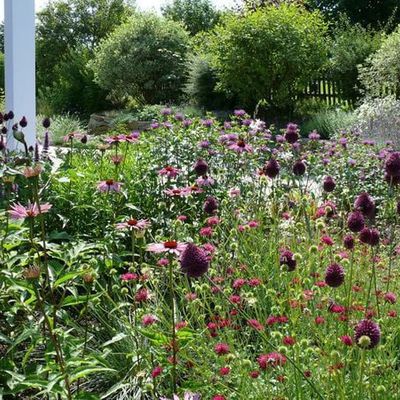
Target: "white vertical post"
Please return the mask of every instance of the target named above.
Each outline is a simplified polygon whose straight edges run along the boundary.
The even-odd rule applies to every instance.
[[[28,146],[34,146],[36,139],[35,125],[36,117],[35,52],[35,0],[5,0],[5,82],[6,112],[12,110],[15,115],[14,123],[19,122],[24,115],[28,122],[27,127],[23,129],[25,136],[25,140]],[[11,128],[7,136],[7,147],[11,150],[22,149],[21,145],[14,139]]]

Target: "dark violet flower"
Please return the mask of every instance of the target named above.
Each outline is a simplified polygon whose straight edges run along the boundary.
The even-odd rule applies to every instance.
[[[303,176],[306,171],[306,167],[305,163],[301,160],[299,160],[295,162],[293,166],[293,171],[294,175],[299,176]]]
[[[27,120],[25,116],[23,116],[19,123],[19,125],[23,128],[25,128],[28,124]]]
[[[42,126],[46,129],[48,129],[50,127],[51,123],[49,118],[45,118],[42,122]]]
[[[331,192],[335,190],[336,184],[334,180],[331,176],[328,176],[324,179],[323,184],[323,189],[327,192]]]
[[[218,202],[215,197],[209,196],[204,203],[203,208],[204,212],[208,214],[213,214],[217,211],[218,207]]]
[[[372,217],[375,211],[375,203],[374,201],[368,193],[364,192],[359,195],[355,201],[354,206],[355,209],[362,212],[364,216]]]
[[[296,143],[299,138],[298,127],[296,124],[290,123],[287,126],[285,136],[286,141],[291,144]]]
[[[206,161],[202,159],[198,159],[193,168],[196,174],[200,176],[205,175],[207,174],[208,170],[208,165]]]
[[[366,227],[362,229],[362,230],[359,237],[360,241],[365,244],[369,244],[371,246],[377,246],[379,243],[380,237],[379,232],[376,228],[371,229]]]
[[[181,255],[180,262],[182,271],[190,277],[196,278],[201,276],[205,274],[208,270],[209,266],[209,262],[207,254],[203,249],[197,246],[192,243],[188,243]]]
[[[161,110],[161,115],[165,116],[173,114],[172,113],[172,109],[170,108],[165,108]]]
[[[272,158],[266,163],[266,164],[263,169],[263,172],[270,178],[274,178],[279,174],[280,170],[280,166],[276,159]]]
[[[280,252],[280,256],[279,261],[280,261],[280,265],[286,265],[288,269],[288,271],[294,271],[296,267],[296,261],[294,257],[294,254],[290,251],[285,249]]]
[[[325,281],[328,286],[336,288],[343,284],[345,275],[344,270],[339,264],[334,263],[327,267],[325,275]]]
[[[348,235],[346,236],[345,236],[343,241],[345,249],[352,250],[354,247],[354,239],[352,235]]]
[[[351,213],[350,214],[347,220],[347,224],[349,229],[354,233],[359,232],[364,228],[365,224],[364,218],[363,214],[359,211],[355,211]]]
[[[357,344],[361,347],[367,349],[371,349],[377,346],[380,340],[381,334],[380,330],[379,325],[374,322],[366,319],[359,322],[355,329],[354,337]]]
[[[386,160],[385,165],[385,172],[388,177],[399,177],[400,175],[400,152],[395,152],[391,154],[390,154]]]

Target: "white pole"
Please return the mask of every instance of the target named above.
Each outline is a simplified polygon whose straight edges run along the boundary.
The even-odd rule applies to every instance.
[[[5,83],[6,111],[13,111],[15,115],[14,123],[19,122],[24,115],[28,122],[27,127],[22,129],[25,135],[25,140],[28,146],[34,146],[36,142],[36,134],[35,123],[36,119],[35,66],[35,0],[5,0]],[[14,139],[11,128],[10,129],[7,135],[7,146],[10,150],[23,149],[23,146]]]

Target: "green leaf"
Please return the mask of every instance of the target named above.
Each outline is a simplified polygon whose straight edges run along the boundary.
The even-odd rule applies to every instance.
[[[109,345],[117,342],[124,339],[127,335],[123,333],[120,333],[116,335],[111,339],[103,344],[102,347],[105,347]]]
[[[75,306],[76,305],[84,303],[88,300],[89,301],[94,300],[92,299],[97,298],[101,295],[98,294],[94,294],[96,295],[92,295],[88,296],[86,295],[72,296],[74,295],[68,296],[66,297],[61,305],[61,307]]]
[[[56,280],[54,284],[54,288],[56,288],[62,284],[63,283],[72,280],[77,277],[82,275],[86,272],[82,271],[72,271],[68,273]]]
[[[71,375],[70,378],[70,382],[72,383],[78,380],[79,379],[84,378],[91,374],[95,373],[104,372],[116,372],[116,370],[114,369],[99,366],[99,367],[93,366],[95,367],[84,367],[78,368],[76,373]]]

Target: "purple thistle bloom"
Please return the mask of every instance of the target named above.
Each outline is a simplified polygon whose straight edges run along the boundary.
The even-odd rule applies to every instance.
[[[374,322],[366,319],[359,322],[355,329],[354,337],[355,341],[358,345],[366,348],[367,349],[371,349],[377,346],[380,341],[381,334],[380,330],[379,325]],[[367,337],[369,340],[364,341],[360,338]],[[365,347],[364,345],[365,342]]]
[[[306,167],[305,163],[301,160],[299,160],[295,162],[293,166],[293,171],[294,175],[299,176],[303,176],[306,171]]]
[[[310,140],[315,141],[319,140],[320,138],[320,136],[316,130],[315,130],[311,132],[308,137],[309,137]]]
[[[234,115],[237,117],[244,117],[246,115],[246,111],[242,109],[238,109],[234,110]]]
[[[276,159],[272,158],[271,158],[265,166],[264,165],[263,172],[270,178],[274,178],[279,174],[280,170],[280,166]]]
[[[172,113],[172,109],[170,108],[165,108],[161,110],[161,115],[165,116],[173,114]]]
[[[51,123],[49,118],[45,118],[42,123],[42,126],[46,129],[48,129],[50,127]]]
[[[380,237],[379,232],[376,228],[371,229],[366,227],[360,232],[360,234],[359,238],[361,242],[365,244],[369,244],[371,246],[377,246],[379,243]]]
[[[208,270],[209,266],[209,261],[206,252],[202,249],[192,243],[188,243],[181,255],[180,262],[182,271],[190,277],[196,278],[201,276],[205,274]]]
[[[328,286],[336,288],[343,284],[345,275],[344,270],[339,264],[334,263],[327,267],[325,275],[325,281]]]
[[[373,215],[375,211],[375,204],[373,200],[369,194],[365,192],[364,192],[359,195],[355,201],[354,206],[355,209],[362,212],[365,216],[369,216],[369,217],[373,216]]]
[[[209,128],[213,125],[213,120],[211,119],[204,119],[206,120],[201,120],[201,124],[206,127]]]
[[[323,182],[323,189],[327,192],[333,192],[336,186],[336,184],[334,180],[331,176],[329,176],[325,178]]]
[[[358,211],[351,212],[347,220],[347,224],[349,229],[354,233],[359,232],[364,228],[365,224],[364,217],[362,213]]]
[[[182,121],[182,125],[187,128],[188,127],[192,124],[193,121],[190,119],[185,119]]]

